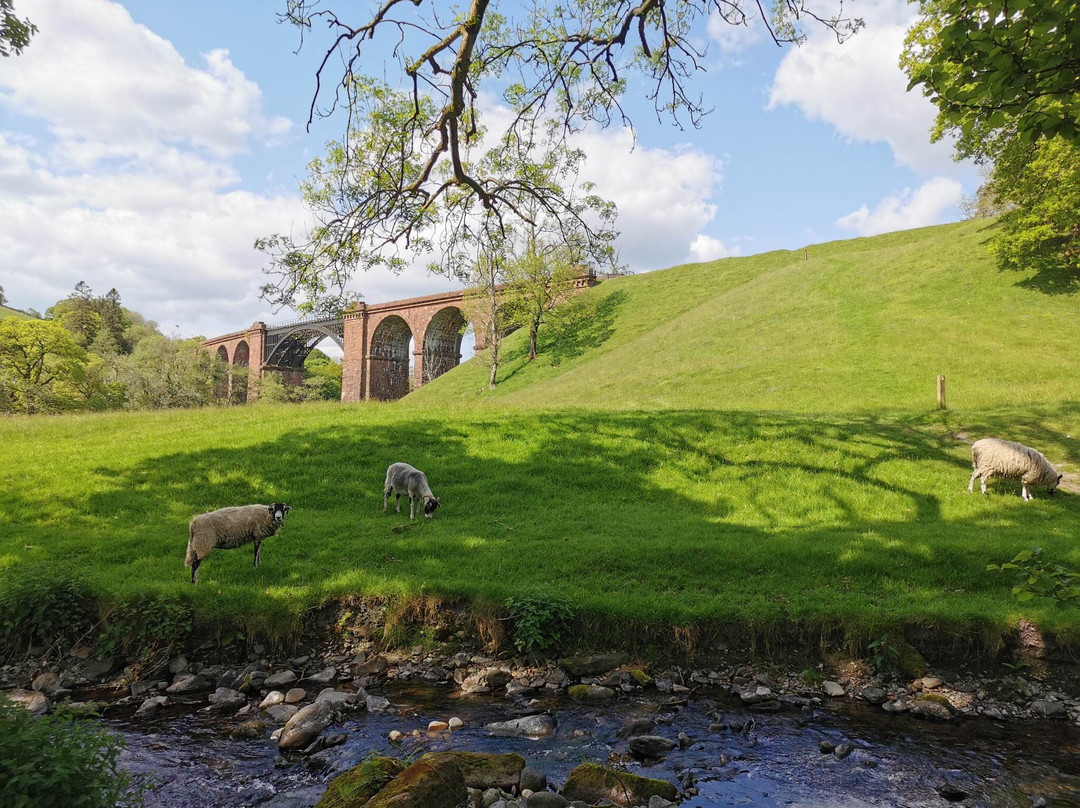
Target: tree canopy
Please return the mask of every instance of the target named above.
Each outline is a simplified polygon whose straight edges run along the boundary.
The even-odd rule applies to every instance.
[[[632,124],[624,96],[641,81],[657,115],[681,125],[697,125],[708,110],[703,97],[694,91],[693,78],[706,68],[701,22],[714,13],[734,25],[763,24],[777,44],[802,40],[806,23],[824,24],[842,40],[861,26],[861,20],[844,18],[842,0],[772,0],[771,7],[743,0],[540,0],[507,8],[496,0],[471,0],[467,8],[455,9],[431,0],[382,0],[370,14],[350,20],[314,0],[289,0],[282,18],[298,27],[303,40],[316,25],[327,27],[332,37],[318,69],[308,122],[343,108],[347,122],[342,140],[329,145],[326,157],[312,163],[304,193],[317,222],[305,238],[275,235],[256,243],[271,256],[267,272],[278,280],[263,287],[263,296],[279,305],[340,295],[353,271],[379,265],[400,269],[409,257],[441,250],[441,256],[454,255],[462,233],[475,245],[475,234],[489,225],[485,219],[531,221],[531,210],[590,237],[597,222],[571,200],[582,155],[567,146],[566,136],[589,125]],[[364,74],[364,64],[382,64],[387,49],[397,73],[376,78]],[[439,257],[435,268],[450,275],[462,268]]]
[[[8,57],[12,55],[19,55],[28,44],[32,35],[38,31],[37,27],[28,19],[19,19],[14,12],[13,0],[0,0],[0,57]]]
[[[955,134],[959,157],[991,158],[1009,138],[1017,136],[1029,143],[1040,137],[1060,136],[1074,141],[1080,138],[1080,2],[1076,0],[921,0],[919,20],[908,32],[901,63],[910,80],[909,89],[919,86],[939,109],[932,140]]]

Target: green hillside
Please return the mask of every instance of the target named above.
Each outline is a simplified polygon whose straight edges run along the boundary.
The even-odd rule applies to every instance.
[[[599,406],[624,409],[670,407],[869,413],[924,410],[935,403],[935,376],[946,374],[950,406],[967,410],[1077,400],[1080,375],[1080,324],[1076,298],[1027,287],[1023,274],[999,272],[984,247],[989,225],[978,221],[812,246],[806,251],[780,251],[604,281],[588,294],[596,299],[569,349],[550,350],[527,366],[523,333],[507,340],[499,386],[490,394],[484,362],[470,362],[411,396],[411,404],[497,399],[500,404]]]
[[[31,319],[29,315],[19,310],[0,305],[0,320],[11,317],[19,319]]]
[[[821,630],[861,644],[912,623],[987,643],[1026,617],[1069,643],[1080,643],[1080,615],[1039,599],[1020,604],[1011,594],[1012,579],[985,569],[1035,545],[1054,561],[1080,569],[1080,496],[1072,490],[1022,503],[1017,484],[997,481],[989,498],[967,493],[971,440],[991,433],[1035,445],[1072,478],[1080,463],[1079,333],[1075,297],[1046,294],[993,267],[982,245],[986,225],[977,222],[843,242],[769,254],[610,280],[581,296],[588,313],[532,364],[523,363],[523,333],[508,339],[502,383],[489,393],[482,360],[467,363],[396,404],[261,405],[220,409],[0,419],[0,601],[30,580],[82,580],[105,606],[146,596],[188,603],[200,620],[226,618],[262,636],[287,635],[310,606],[355,594],[471,600],[500,615],[507,598],[534,593],[565,598],[588,625],[633,631],[641,644],[672,641],[674,628],[700,625],[809,636]],[[192,514],[228,505],[277,500],[293,506],[283,533],[264,543],[261,568],[252,568],[250,548],[213,553],[192,588],[182,561]],[[443,504],[433,521],[381,513],[385,466],[402,459],[424,469]],[[950,411],[933,410],[936,373],[949,377]]]

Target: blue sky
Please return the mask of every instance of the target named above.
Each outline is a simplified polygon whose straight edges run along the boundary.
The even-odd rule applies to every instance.
[[[322,41],[317,33],[297,55],[297,31],[276,21],[285,0],[167,3],[156,0],[16,0],[15,9],[42,29],[22,56],[0,62],[0,283],[12,305],[43,310],[83,280],[100,294],[115,286],[128,306],[157,321],[168,333],[213,335],[241,328],[255,320],[287,319],[291,312],[274,312],[258,298],[263,257],[251,247],[256,236],[303,229],[305,217],[297,189],[307,161],[341,131],[340,117],[304,130]],[[801,47],[776,48],[759,24],[737,29],[713,20],[698,33],[709,45],[708,69],[694,84],[714,111],[697,130],[657,124],[650,107],[634,105],[637,143],[621,128],[586,132],[576,141],[590,156],[584,174],[620,208],[620,261],[637,271],[957,220],[959,199],[979,184],[972,166],[953,163],[949,143],[929,144],[933,108],[917,93],[908,93],[896,63],[902,38],[915,10],[902,0],[857,0],[844,8],[867,21],[867,28],[843,46],[819,30]],[[353,285],[370,303],[454,288],[449,281],[427,276],[419,262],[402,276],[359,274]],[[383,52],[375,50],[364,67],[368,72],[383,73]],[[341,11],[365,4],[330,3]]]

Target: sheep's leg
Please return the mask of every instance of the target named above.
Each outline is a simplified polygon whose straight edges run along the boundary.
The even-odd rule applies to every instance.
[[[261,541],[254,541],[254,562],[253,566],[256,567],[260,566],[261,562],[261,558],[260,554],[261,548]]]
[[[1022,500],[1027,501],[1033,499],[1033,497],[1028,489],[1026,482],[1022,482]]]
[[[385,513],[387,509],[390,495],[392,489],[384,489],[384,499],[383,512]]]
[[[985,471],[981,473],[981,491],[983,495],[987,495],[987,477],[988,475]]]
[[[409,500],[410,510],[409,514],[410,516],[410,520],[414,519],[414,498],[410,493]]]
[[[396,492],[395,497],[396,506],[395,510],[396,514],[401,512],[401,506],[400,502],[401,498],[401,494]]]
[[[192,563],[191,581],[192,585],[197,584],[197,577],[198,569],[201,563],[201,558],[200,560],[197,556]]]
[[[973,487],[975,479],[979,476],[980,473],[977,467],[973,472],[969,480],[969,484],[968,489],[969,493],[973,492]]]

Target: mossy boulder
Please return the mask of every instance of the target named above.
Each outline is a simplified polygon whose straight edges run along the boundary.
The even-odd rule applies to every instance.
[[[375,756],[369,758],[331,781],[315,808],[359,808],[384,788],[399,774],[407,768],[403,762],[395,758]]]
[[[670,782],[638,776],[627,772],[610,769],[597,764],[587,763],[574,768],[560,793],[569,801],[579,800],[592,804],[608,798],[617,806],[633,806],[647,804],[652,796],[656,795],[670,801],[675,801],[678,795],[677,788]]]
[[[574,701],[591,702],[601,702],[613,699],[616,695],[614,690],[610,688],[597,685],[579,685],[571,686],[568,690],[568,694]]]
[[[921,653],[912,645],[902,640],[892,641],[893,646],[897,652],[896,666],[904,676],[910,679],[920,678],[926,675],[928,667]]]
[[[448,808],[464,804],[469,794],[461,769],[452,753],[439,755],[426,755],[403,771],[366,803],[362,803],[365,808]]]
[[[460,769],[466,786],[479,789],[497,788],[507,792],[518,786],[521,773],[526,764],[525,758],[517,754],[492,754],[465,752],[443,752],[424,755],[421,759],[434,761],[449,760]]]
[[[634,668],[629,671],[630,675],[637,684],[643,687],[651,687],[655,684],[653,678],[644,671],[639,668]]]
[[[605,673],[624,664],[628,660],[628,655],[624,653],[572,657],[559,660],[559,666],[573,677],[593,676]]]

